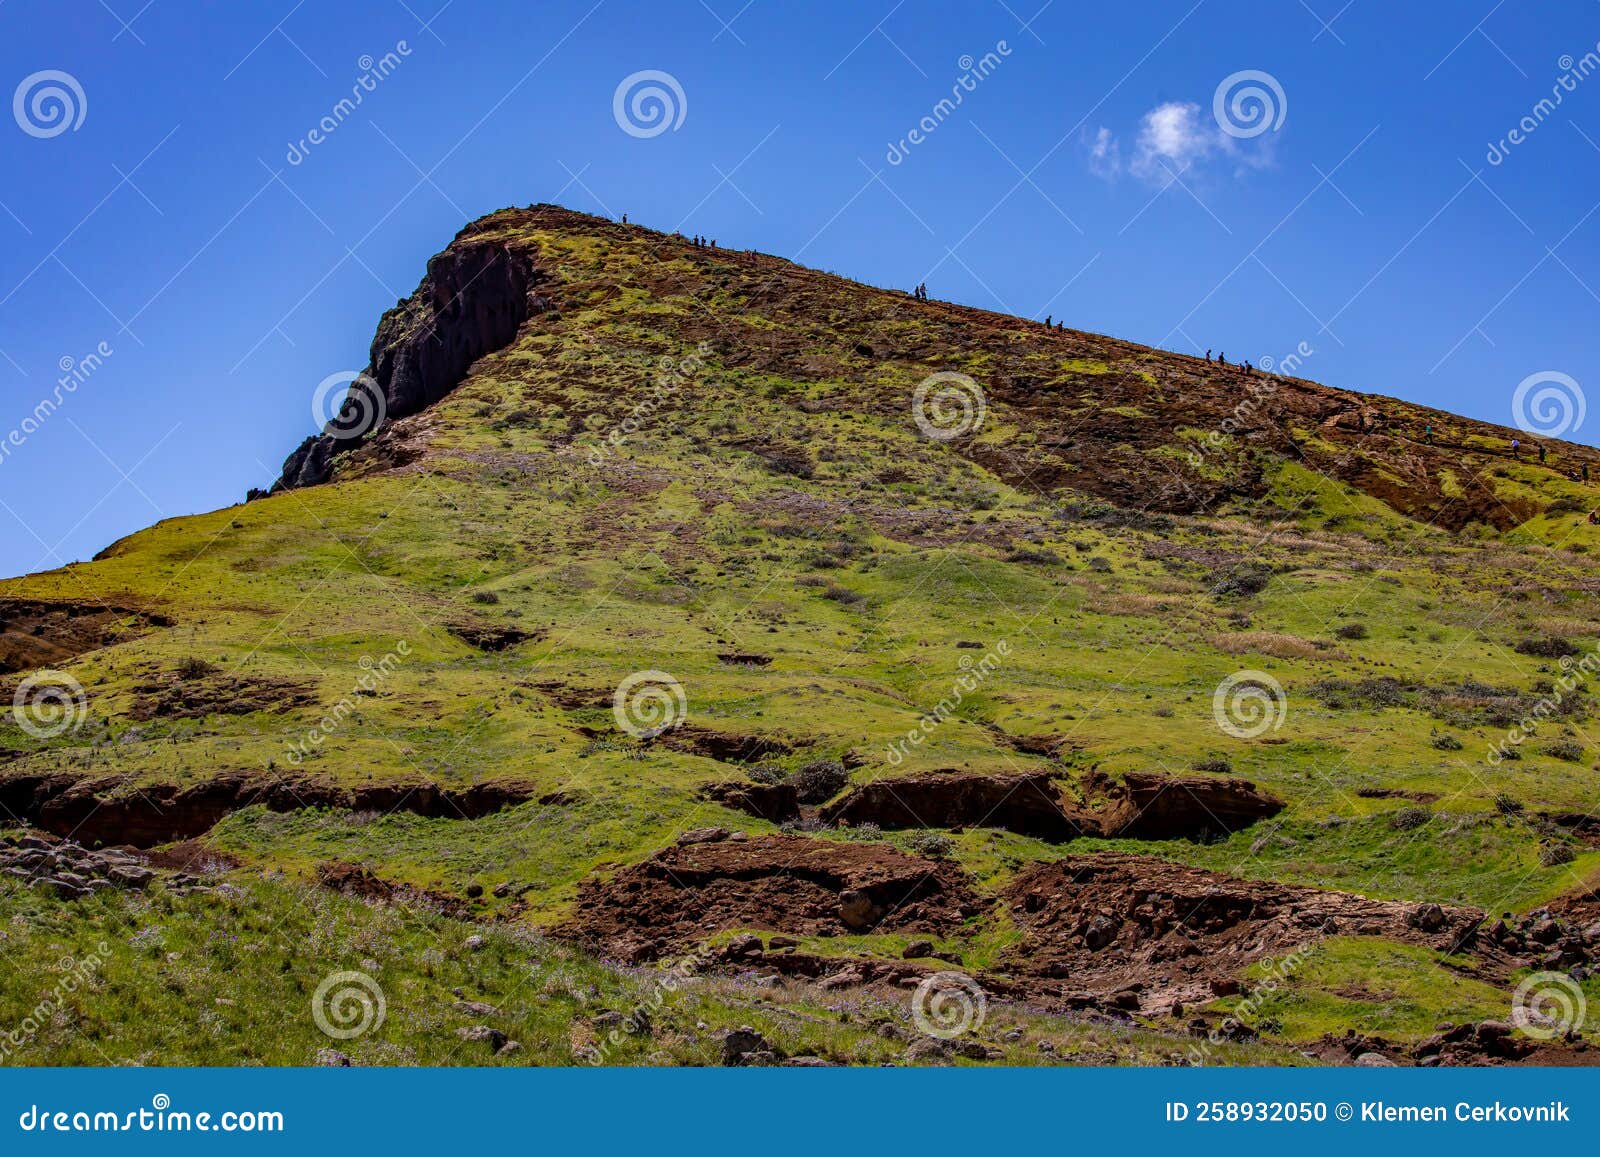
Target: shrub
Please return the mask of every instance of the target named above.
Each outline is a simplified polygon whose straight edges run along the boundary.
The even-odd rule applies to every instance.
[[[866,596],[849,588],[836,584],[828,584],[822,593],[822,597],[849,607],[858,606],[866,602]]]
[[[217,673],[219,669],[210,663],[195,657],[190,657],[181,661],[176,670],[178,677],[185,680],[191,680],[203,678]]]
[[[1514,645],[1514,649],[1521,654],[1533,657],[1557,659],[1580,654],[1580,648],[1565,638],[1549,636],[1541,638],[1528,638],[1520,640]]]
[[[1545,867],[1554,867],[1572,862],[1575,858],[1575,853],[1569,845],[1564,843],[1549,843],[1541,846],[1539,856],[1540,864]]]
[[[949,836],[940,832],[926,831],[913,834],[907,841],[907,846],[912,852],[930,858],[938,859],[946,857],[955,849],[955,841]]]
[[[1524,805],[1506,792],[1502,792],[1497,794],[1493,801],[1496,809],[1500,814],[1508,816],[1516,815],[1524,811]]]
[[[1431,741],[1433,748],[1444,751],[1458,751],[1464,749],[1461,741],[1453,735],[1447,732],[1434,733]]]
[[[1054,552],[1047,549],[1023,547],[1018,547],[1010,552],[1006,557],[1006,561],[1011,562],[1039,565],[1059,564],[1063,560]]]
[[[825,760],[807,764],[791,776],[789,781],[796,789],[800,803],[821,804],[842,790],[848,782],[848,773],[841,761]]]
[[[1410,705],[1416,688],[1388,676],[1356,682],[1337,680],[1323,680],[1309,686],[1310,693],[1329,707],[1335,709],[1361,708],[1372,709]]]
[[[1332,632],[1336,637],[1346,640],[1359,640],[1366,639],[1369,634],[1367,625],[1360,622],[1351,622],[1338,627]]]
[[[1563,739],[1546,745],[1543,749],[1544,753],[1556,759],[1571,762],[1583,762],[1585,751],[1582,745],[1576,741]]]
[[[1424,807],[1407,807],[1399,810],[1394,814],[1390,821],[1391,826],[1397,831],[1410,831],[1425,825],[1432,819],[1432,812]]]
[[[1108,574],[1113,572],[1113,567],[1109,560],[1101,556],[1093,556],[1086,561],[1087,568],[1095,573]]]
[[[770,764],[762,764],[746,768],[745,775],[753,782],[770,785],[780,783],[786,778],[787,774],[783,768]]]
[[[1192,765],[1194,770],[1219,774],[1230,774],[1234,771],[1231,762],[1225,758],[1219,757],[1214,757],[1198,761]]]
[[[1266,589],[1271,579],[1272,569],[1263,563],[1248,562],[1226,571],[1213,572],[1209,593],[1216,597],[1242,597],[1257,594]]]
[[[499,597],[494,591],[486,590],[475,592],[472,596],[472,602],[483,605],[497,605],[500,601]]]

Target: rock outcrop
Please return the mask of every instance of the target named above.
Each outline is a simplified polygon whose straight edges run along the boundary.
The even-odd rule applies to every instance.
[[[1053,989],[1061,1003],[1090,1005],[1121,994],[1128,1008],[1150,1010],[1203,1003],[1238,987],[1238,974],[1255,961],[1310,951],[1317,942],[1329,935],[1381,936],[1452,953],[1473,943],[1485,913],[1471,908],[1376,900],[1350,894],[1239,878],[1141,856],[1102,854],[1034,866],[1021,874],[1005,893],[1023,939],[1002,957],[1000,969],[1017,978],[1029,996],[1042,997]]]
[[[262,781],[238,772],[224,772],[205,782],[186,787],[168,783],[128,788],[123,776],[81,778],[70,775],[18,775],[0,781],[0,813],[22,817],[43,830],[70,836],[85,844],[116,844],[147,847],[200,835],[233,810],[259,804],[279,813],[317,806],[387,814],[398,810],[427,817],[473,819],[531,800],[536,789],[516,782],[486,782],[455,791],[432,783],[390,783],[346,787],[310,779]]]
[[[716,837],[671,846],[609,878],[591,878],[580,885],[577,913],[569,932],[613,957],[634,961],[656,959],[723,929],[762,928],[793,935],[843,935],[879,931],[947,935],[982,908],[965,875],[953,864],[916,857],[886,847],[789,836],[770,836],[752,839],[723,832]]]
[[[550,278],[536,263],[534,250],[480,237],[481,224],[475,223],[460,233],[450,246],[429,261],[426,275],[414,293],[383,315],[371,346],[369,366],[350,390],[368,389],[368,380],[382,393],[385,422],[419,413],[454,390],[476,360],[511,343],[524,320],[551,307],[551,302],[535,290]],[[287,459],[272,492],[320,484],[331,479],[337,455],[358,445],[357,439],[325,433],[307,438]],[[335,424],[358,430],[357,413],[372,403],[353,394],[346,397]]]
[[[883,829],[993,827],[1058,843],[1083,836],[1111,838],[1170,839],[1225,835],[1277,814],[1286,804],[1243,779],[1130,772],[1119,782],[1093,772],[1082,782],[1083,803],[1068,793],[1058,770],[1013,773],[985,774],[945,771],[902,777],[888,777],[858,786],[820,813],[824,823],[854,826],[870,822]]]

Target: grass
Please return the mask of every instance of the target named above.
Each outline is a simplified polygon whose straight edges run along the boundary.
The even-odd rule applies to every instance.
[[[1212,844],[1116,845],[1221,871],[1397,898],[1526,910],[1600,869],[1600,852],[1575,844],[1573,863],[1541,865],[1539,832],[1493,812],[1502,792],[1537,812],[1596,810],[1594,716],[1581,688],[1566,690],[1572,714],[1540,723],[1518,762],[1489,759],[1506,728],[1476,707],[1440,706],[1466,682],[1506,689],[1524,711],[1548,696],[1567,668],[1514,650],[1518,639],[1560,634],[1588,653],[1600,632],[1580,514],[1539,512],[1501,534],[1486,524],[1443,530],[1384,501],[1397,475],[1381,460],[1356,485],[1228,437],[1208,453],[1201,476],[1237,483],[1236,495],[1205,514],[1128,514],[1089,492],[1048,491],[1006,465],[1010,452],[1036,463],[1055,426],[1112,419],[1124,433],[1160,420],[1174,387],[1133,347],[1030,350],[1033,330],[975,313],[956,323],[890,298],[797,282],[806,313],[751,311],[750,256],[713,253],[653,265],[650,240],[520,225],[508,216],[490,226],[539,245],[564,280],[564,315],[477,362],[469,379],[426,414],[423,457],[403,470],[353,469],[340,482],[155,525],[114,545],[99,560],[0,583],[0,596],[147,608],[170,619],[64,665],[84,687],[89,718],[79,731],[43,740],[0,716],[6,775],[103,777],[124,792],[237,772],[264,781],[470,785],[511,779],[548,798],[475,821],[251,808],[227,817],[208,838],[256,871],[284,869],[291,882],[250,884],[250,896],[316,943],[302,909],[405,940],[399,914],[360,915],[292,883],[325,859],[352,859],[391,879],[461,896],[469,885],[525,884],[521,914],[496,936],[506,962],[570,912],[578,881],[645,858],[683,829],[714,824],[759,833],[772,826],[700,800],[697,789],[743,768],[637,741],[616,728],[610,695],[634,671],[668,671],[684,689],[689,723],[733,735],[784,738],[784,767],[854,753],[858,779],[950,768],[1003,772],[1044,765],[1004,737],[1057,736],[1071,770],[1180,772],[1219,759],[1290,805],[1274,824]],[[203,663],[227,678],[292,680],[308,689],[311,705],[134,721],[151,685]],[[189,955],[218,927],[261,943],[282,977],[248,974],[287,1009],[328,959],[285,952],[231,902],[195,903],[158,914]],[[946,444],[919,434],[905,401],[933,364],[996,384],[980,439]],[[1440,483],[1443,500],[1468,495],[1479,470],[1523,510],[1579,501],[1583,489],[1525,462],[1496,478],[1493,438],[1470,435],[1471,460]],[[0,893],[11,925],[79,950],[143,902],[103,898],[57,912],[16,891]],[[665,357],[692,353],[707,302],[738,333],[595,465],[585,453],[630,419]],[[1001,832],[955,832],[952,855],[991,895],[1032,862],[1107,845],[1053,846]],[[1249,740],[1219,729],[1211,700],[1219,681],[1245,668],[1264,672],[1284,688],[1282,727]],[[1194,414],[1159,437],[1095,451],[1139,478],[1168,476],[1208,434]],[[178,997],[154,986],[150,1035],[119,1055],[192,1056],[177,1039]],[[999,643],[1008,650],[944,722],[925,728],[927,714]],[[1372,789],[1437,796],[1434,818],[1409,832],[1389,822],[1406,800],[1364,797]],[[563,1056],[552,1034],[572,1008],[521,1026],[530,1057]],[[1418,688],[1393,705],[1323,691],[1385,679]],[[1001,920],[972,930],[956,950],[987,961],[1011,933]],[[1216,582],[1248,564],[1264,568],[1261,590],[1218,597]],[[474,632],[514,627],[529,641],[493,652],[472,645]],[[1324,430],[1296,430],[1307,463],[1342,449]],[[425,1016],[391,1056],[442,1057],[429,1043]],[[1045,404],[1033,410],[1000,382],[1025,368]],[[776,465],[766,444],[805,449],[810,477]],[[259,1060],[304,1062],[306,1034]],[[1099,485],[1090,454],[1072,463],[1074,484]],[[886,753],[913,729],[925,736],[892,767]],[[10,979],[0,993],[20,1009],[32,990]],[[207,1016],[241,1017],[204,989]],[[766,656],[764,667],[722,663],[728,652]],[[391,655],[400,656],[374,688],[362,681]],[[7,955],[35,958],[12,930]],[[449,956],[433,967],[460,986]]]
[[[1254,994],[1251,1024],[1270,1026],[1268,1036],[1295,1043],[1309,1042],[1353,1027],[1357,1032],[1402,1042],[1418,1040],[1435,1032],[1441,1022],[1459,1023],[1508,1018],[1511,1007],[1509,994],[1491,985],[1455,972],[1446,958],[1428,950],[1372,938],[1334,936],[1321,941],[1297,967],[1283,969],[1273,984],[1260,969],[1246,981],[1255,986],[1243,996],[1218,1002],[1217,1008],[1232,1012]]]
[[[214,892],[177,896],[158,886],[148,894],[108,891],[69,906],[48,901],[8,880],[0,882],[0,903],[9,916],[0,938],[9,978],[0,988],[0,1024],[15,1026],[8,1063],[42,1065],[308,1065],[333,1048],[358,1065],[719,1064],[721,1032],[750,1025],[787,1056],[809,1055],[848,1064],[906,1063],[906,1045],[917,1037],[908,999],[824,993],[800,984],[758,988],[752,980],[610,966],[519,925],[466,923],[403,905],[374,905],[285,879],[241,871],[230,873]],[[1159,1063],[1171,1047],[1161,1034],[1134,1026],[1076,1024],[999,1006],[974,1032],[1003,1050],[1006,1063]],[[376,985],[364,988],[371,1011],[324,996],[324,1018],[335,1030],[369,1026],[349,1040],[326,1035],[312,1010],[327,978],[357,971]],[[1228,1054],[1235,1063],[1292,1063],[1294,1055],[1265,1046],[1236,1046]],[[506,1056],[457,1033],[484,1024],[521,1046]],[[366,982],[344,980],[327,990],[332,994]]]

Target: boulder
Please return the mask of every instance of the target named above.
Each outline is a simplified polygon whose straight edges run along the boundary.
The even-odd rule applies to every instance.
[[[745,1067],[776,1063],[778,1056],[777,1050],[758,1032],[747,1025],[724,1033],[721,1042],[721,1064],[727,1067]]]
[[[487,1043],[491,1051],[498,1052],[507,1042],[507,1036],[498,1029],[485,1025],[472,1025],[457,1029],[456,1034],[462,1041]]]

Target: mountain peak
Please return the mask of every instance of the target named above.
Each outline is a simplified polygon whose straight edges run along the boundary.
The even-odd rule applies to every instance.
[[[1473,524],[1506,532],[1575,497],[1569,487],[1600,462],[1591,448],[1551,440],[1542,474],[1508,487],[1495,479],[1519,438],[1529,459],[1540,453],[1525,433],[1384,397],[1335,389],[1290,375],[1311,353],[1303,348],[1279,366],[1256,367],[1181,355],[1112,338],[854,282],[766,255],[545,205],[499,210],[470,223],[433,259],[415,293],[382,316],[369,359],[327,429],[291,453],[273,492],[321,483],[356,472],[404,466],[427,452],[432,437],[404,420],[427,413],[468,381],[514,363],[538,376],[541,364],[592,389],[556,391],[563,422],[543,450],[598,447],[630,418],[631,400],[652,390],[649,360],[694,358],[697,377],[675,400],[685,406],[777,376],[796,385],[774,407],[777,429],[722,430],[700,441],[695,453],[743,452],[784,432],[800,444],[824,414],[853,419],[915,454],[931,440],[1014,486],[1049,494],[1076,490],[1130,509],[1181,514],[1241,509],[1267,498],[1287,468],[1309,472],[1425,524],[1458,531]]]

